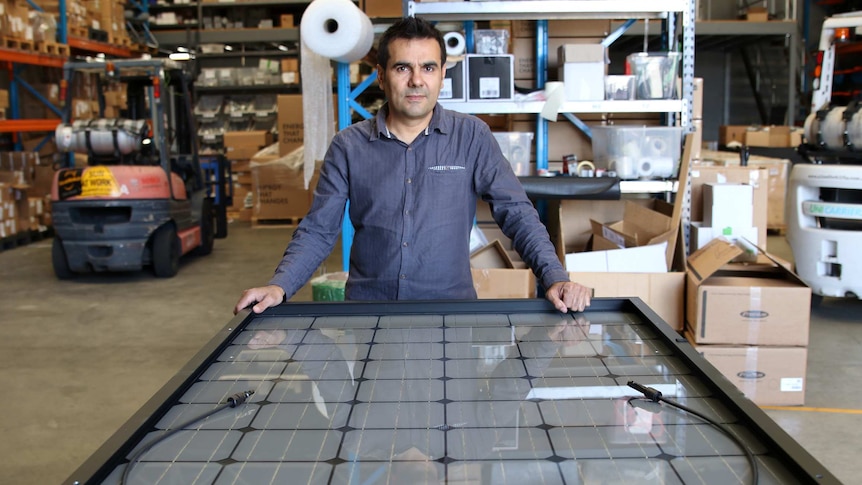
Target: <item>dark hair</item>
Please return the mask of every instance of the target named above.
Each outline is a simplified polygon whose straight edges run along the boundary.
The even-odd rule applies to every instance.
[[[389,59],[389,45],[393,39],[433,39],[437,41],[440,47],[441,55],[441,68],[445,65],[446,59],[446,53],[445,44],[442,33],[431,23],[421,18],[413,17],[407,17],[399,20],[388,28],[381,37],[378,43],[377,62],[385,69]]]

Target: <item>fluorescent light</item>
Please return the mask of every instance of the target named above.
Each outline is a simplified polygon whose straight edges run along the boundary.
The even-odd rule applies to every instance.
[[[176,61],[188,61],[194,58],[192,54],[188,52],[174,52],[169,55],[169,59]]]

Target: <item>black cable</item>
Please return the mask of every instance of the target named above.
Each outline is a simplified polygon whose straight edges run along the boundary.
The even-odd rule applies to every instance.
[[[185,428],[191,427],[197,423],[213,415],[226,408],[233,408],[244,403],[254,393],[253,389],[235,394],[228,397],[226,401],[213,409],[194,418],[174,428],[167,430],[162,434],[136,452],[129,460],[129,462],[124,471],[118,485],[124,485],[126,482],[134,465],[139,461],[142,456],[156,445]]]
[[[759,482],[759,474],[756,459],[753,453],[741,440],[720,423],[697,411],[686,406],[664,397],[661,392],[654,388],[642,385],[630,380],[626,385],[642,393],[649,400],[653,402],[662,402],[693,415],[722,432],[736,444],[745,454],[749,462],[752,474],[752,484],[757,485]]]

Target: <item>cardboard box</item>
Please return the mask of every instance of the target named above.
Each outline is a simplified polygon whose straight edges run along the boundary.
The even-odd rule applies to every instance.
[[[622,220],[611,223],[604,223],[591,219],[591,224],[594,236],[600,236],[621,248],[629,248],[670,242],[676,235],[677,228],[671,228],[670,205],[662,205],[660,201],[652,201],[649,206],[643,205],[626,200]],[[668,243],[665,251],[666,268],[670,269],[672,265],[674,246]]]
[[[256,164],[252,166],[253,218],[263,220],[273,220],[301,218],[305,216],[310,208],[313,195],[313,191],[317,181],[318,171],[309,183],[309,189],[305,190],[302,163],[295,166],[288,164],[285,157],[263,164]]]
[[[548,202],[548,219],[546,225],[561,262],[565,262],[566,254],[585,251],[593,235],[591,221],[604,222],[618,221],[623,218],[625,203],[621,200],[553,200]]]
[[[479,269],[502,268],[514,268],[513,262],[509,257],[507,251],[499,240],[495,239],[493,241],[481,248],[473,252],[470,256],[470,262],[471,268]]]
[[[690,227],[690,245],[692,252],[705,246],[715,238],[722,237],[735,244],[743,250],[743,254],[733,260],[734,262],[751,261],[755,261],[758,252],[755,246],[758,244],[757,235],[757,228],[753,227],[726,227],[721,229],[712,227],[704,226],[702,222],[693,221]]]
[[[272,143],[272,134],[268,131],[257,130],[253,131],[228,131],[224,133],[224,138],[225,156],[231,160],[246,160],[251,158],[259,151]]]
[[[719,145],[726,146],[733,142],[737,142],[741,144],[746,144],[746,135],[749,127],[741,125],[723,125],[719,127]]]
[[[723,266],[742,253],[740,249],[726,241],[715,239],[689,257],[687,263],[686,304],[686,324],[697,344],[709,344],[807,346],[811,291],[799,277],[764,253],[774,263],[742,272],[733,272],[733,265]]]
[[[807,348],[803,347],[695,345],[695,350],[699,353],[741,391],[749,399],[758,405],[803,405],[805,396],[805,382],[807,366]],[[691,340],[691,335],[685,335]]]
[[[371,18],[400,18],[403,16],[401,0],[363,0],[362,5],[364,12]]]
[[[514,79],[513,75],[514,57],[510,54],[487,55],[467,54],[466,59],[466,101],[499,101],[512,100],[514,96]]]
[[[768,9],[765,7],[749,7],[746,12],[746,21],[755,22],[765,22],[769,20],[768,15],[769,17]]]
[[[685,272],[651,273],[633,273],[569,272],[569,278],[573,281],[593,289],[593,296],[597,298],[602,297],[639,297],[670,326],[677,331],[682,331],[684,326]]]
[[[459,60],[445,70],[443,84],[441,88],[440,94],[438,99],[442,101],[466,101],[466,91],[465,64],[463,60]]]
[[[719,166],[698,164],[692,166],[690,171],[691,199],[690,215],[692,221],[704,221],[703,196],[703,186],[709,183],[738,183],[752,185],[752,225],[758,229],[758,242],[766,241],[767,215],[767,203],[768,199],[767,188],[768,173],[766,169],[753,166],[746,167],[736,166]]]
[[[302,94],[288,94],[286,95],[278,95],[277,106],[278,139],[279,147],[279,155],[283,156],[291,152],[304,144],[304,130]]]
[[[536,79],[536,53],[535,38],[515,38],[512,42],[512,52],[515,57],[514,79],[519,80]],[[560,37],[560,38],[548,38],[548,47],[547,72],[549,76],[548,81],[560,80],[552,77],[557,76],[560,63],[558,56],[558,51],[559,47],[565,44],[599,44],[605,37]]]
[[[771,229],[785,229],[785,210],[788,179],[791,166],[790,160],[751,155],[749,159],[749,167],[767,169],[767,209],[766,228]],[[703,166],[725,166],[738,167],[740,163],[738,153],[734,152],[703,150],[702,159],[693,169]]]
[[[720,229],[731,227],[745,228],[753,227],[753,190],[752,185],[736,183],[708,183],[703,186],[702,201],[704,210],[703,217],[703,226]]]
[[[667,272],[665,257],[667,241],[661,243],[629,248],[616,248],[604,250],[595,250],[572,253],[565,254],[565,266],[568,271],[591,272]],[[595,239],[607,240],[596,236]]]
[[[473,284],[479,299],[485,299],[536,298],[536,282],[534,274],[528,269],[509,269],[492,268],[488,269],[471,269]]]
[[[566,100],[571,101],[583,101],[604,100],[605,94],[604,80],[607,66],[606,59],[606,48],[600,44],[564,44],[558,48],[558,57],[561,64],[558,77],[564,84]]]

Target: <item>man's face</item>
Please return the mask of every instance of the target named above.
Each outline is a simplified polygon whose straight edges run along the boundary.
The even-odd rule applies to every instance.
[[[389,44],[390,56],[387,67],[377,65],[379,85],[384,91],[389,103],[389,116],[396,120],[419,120],[430,117],[439,95],[446,68],[441,65],[442,55],[438,42],[434,39],[396,39]]]

